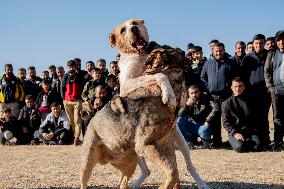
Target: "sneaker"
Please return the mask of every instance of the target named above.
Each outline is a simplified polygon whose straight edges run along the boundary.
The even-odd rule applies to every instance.
[[[57,144],[60,145],[64,145],[64,142],[61,140],[59,140]]]
[[[80,142],[79,138],[75,138],[74,140],[74,144],[73,142],[74,146],[77,146],[81,144],[81,140]]]
[[[187,145],[190,150],[193,150],[197,148],[196,144],[195,146],[194,143],[190,142],[187,142]]]
[[[273,151],[276,150],[278,150],[284,146],[283,141],[272,141],[274,142],[270,143],[270,145]]]
[[[39,145],[41,143],[37,140],[32,140],[30,144],[33,145]]]

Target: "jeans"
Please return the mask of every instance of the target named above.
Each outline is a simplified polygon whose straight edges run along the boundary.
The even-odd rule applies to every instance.
[[[203,140],[208,141],[211,139],[212,133],[212,129],[209,127],[201,124],[197,124],[190,121],[185,117],[178,117],[177,122],[178,123],[176,123],[185,139],[188,142],[192,142],[193,137],[198,136]]]
[[[260,151],[260,140],[258,136],[256,135],[252,135],[244,141],[240,141],[235,138],[232,134],[229,134],[228,137],[229,142],[231,146],[233,149],[234,150],[240,153],[244,152],[253,151]]]

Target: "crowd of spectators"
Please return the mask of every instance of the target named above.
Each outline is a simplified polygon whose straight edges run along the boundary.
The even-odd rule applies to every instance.
[[[228,133],[228,143],[236,152],[258,151],[283,147],[284,119],[284,29],[276,33],[275,37],[266,38],[263,34],[254,35],[251,42],[236,41],[235,46],[235,53],[231,56],[225,51],[225,45],[216,39],[210,41],[209,44],[212,52],[207,59],[203,54],[202,47],[189,43],[185,55],[189,64],[184,66],[184,79],[188,92],[188,98],[186,104],[180,109],[178,114],[177,125],[191,148],[200,144],[204,148],[222,147],[221,127],[223,126]],[[42,72],[41,77],[37,76],[36,67],[20,68],[17,76],[13,75],[13,64],[5,64],[5,73],[0,79],[0,130],[0,139],[1,144],[11,143],[12,139],[17,144],[70,144],[79,145],[87,129],[89,120],[82,119],[82,107],[90,108],[92,116],[98,111],[115,95],[119,95],[119,68],[118,63],[120,56],[118,55],[116,60],[110,62],[109,71],[106,67],[106,61],[102,59],[86,62],[86,70],[81,70],[81,60],[77,58],[67,61],[66,74],[63,66],[49,66],[47,71]],[[269,108],[272,104],[273,111],[274,137],[272,142],[270,137],[268,117]]]

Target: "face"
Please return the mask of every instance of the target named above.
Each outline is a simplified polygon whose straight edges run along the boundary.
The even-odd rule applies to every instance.
[[[210,48],[213,54],[213,49],[216,44],[217,43],[210,43],[209,46],[210,44]]]
[[[73,75],[76,71],[76,67],[74,66],[67,66],[67,70],[69,74]]]
[[[52,114],[56,117],[60,117],[59,116],[61,112],[61,107],[59,106],[54,106],[56,107],[51,107]]]
[[[42,79],[48,79],[49,77],[49,72],[42,72]]]
[[[108,79],[107,84],[110,88],[114,88],[116,84],[116,82],[112,79]]]
[[[213,50],[213,54],[216,60],[222,60],[224,58],[225,52],[224,48],[223,47],[215,46],[214,46]]]
[[[94,68],[94,64],[90,63],[87,63],[86,66],[88,72],[91,72]]]
[[[100,61],[98,61],[96,65],[96,67],[100,69],[101,71],[105,71],[106,65],[104,62]]]
[[[276,43],[279,50],[279,51],[283,53],[284,51],[284,39],[281,39],[276,42]]]
[[[52,68],[48,71],[50,71],[50,73],[52,76],[57,75],[56,70],[56,68]]]
[[[109,37],[109,40],[112,47],[114,47],[118,48],[120,52],[125,53],[139,53],[143,51],[145,51],[149,41],[149,38],[147,29],[144,25],[144,20],[138,19],[131,19],[122,24],[118,25],[112,32]]]
[[[26,79],[26,74],[25,70],[19,70],[18,73],[19,78],[23,80],[24,79]]]
[[[252,53],[254,50],[253,44],[248,44],[247,49],[248,53]]]
[[[253,42],[253,46],[256,53],[260,53],[264,48],[265,43],[264,39],[259,39],[261,40],[254,40]]]
[[[28,99],[30,100],[25,100],[25,103],[28,108],[33,108],[35,104],[34,100],[32,99]]]
[[[231,89],[232,91],[235,96],[239,96],[243,94],[245,90],[245,86],[243,82],[242,81],[240,82],[233,81],[232,84]]]
[[[9,66],[6,66],[5,68],[5,72],[7,76],[12,76],[13,74],[13,68]]]
[[[271,50],[272,49],[274,45],[274,41],[270,40],[268,40],[267,42],[266,40],[265,46],[267,50]]]
[[[57,74],[61,79],[63,77],[65,72],[64,71],[63,69],[57,69]]]
[[[44,83],[43,85],[42,83],[42,86],[43,90],[47,92],[49,89],[49,85]]]
[[[244,55],[245,53],[245,49],[246,49],[245,45],[237,44],[235,48],[235,50],[238,57],[239,55],[239,57]]]
[[[119,69],[118,64],[110,64],[110,73],[116,76],[118,75],[120,70]]]
[[[34,69],[30,69],[28,70],[29,74],[29,77],[32,78],[36,77],[36,70]]]
[[[106,91],[103,87],[99,86],[97,88],[96,86],[95,92],[95,96],[96,98],[100,98],[105,97],[107,93],[106,92]]]
[[[201,61],[203,57],[203,52],[201,51],[196,51],[198,52],[194,52],[192,55],[193,59]]]
[[[91,74],[93,79],[96,80],[100,80],[101,78],[101,72],[99,71],[94,71],[94,69],[91,73],[93,74]]]
[[[4,118],[7,120],[11,118],[11,112],[4,112]]]
[[[188,90],[188,94],[189,98],[195,101],[199,100],[200,98],[201,93],[199,89],[197,88],[192,88],[194,89],[190,88]]]
[[[77,70],[81,70],[81,62],[77,61],[76,64],[76,66]]]

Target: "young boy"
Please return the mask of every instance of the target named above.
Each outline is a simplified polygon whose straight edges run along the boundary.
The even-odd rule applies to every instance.
[[[16,119],[11,113],[11,109],[9,108],[5,109],[4,109],[2,114],[0,118],[0,145],[4,145],[6,142],[10,143],[18,143],[18,139],[19,133],[20,130],[17,128]],[[13,142],[12,140],[15,136],[15,140]]]
[[[70,127],[67,116],[65,112],[61,110],[61,105],[57,102],[53,102],[50,107],[51,107],[51,113],[47,115],[46,119],[44,121],[40,126],[39,131],[35,134],[37,139],[42,141],[46,144],[51,144],[51,145],[55,144],[59,144],[61,145],[66,144],[70,144],[73,140],[74,138],[72,132],[70,131]]]

